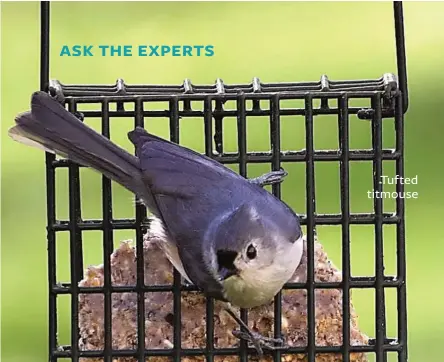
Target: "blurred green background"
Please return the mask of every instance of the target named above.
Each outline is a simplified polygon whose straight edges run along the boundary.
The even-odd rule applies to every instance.
[[[381,77],[384,72],[396,72],[392,3],[140,3],[51,3],[51,77],[66,83],[109,84],[122,77],[127,83],[159,83],[178,84],[189,77],[194,84],[211,83],[220,76],[226,83],[250,82],[257,75],[263,82],[316,80],[325,73],[333,80]],[[2,179],[2,260],[2,357],[9,362],[42,362],[47,360],[47,275],[44,156],[40,151],[12,142],[6,133],[17,113],[28,109],[30,94],[39,88],[39,4],[35,2],[1,3],[2,56],[1,81]],[[404,4],[410,96],[410,107],[405,120],[406,174],[409,178],[418,175],[418,185],[407,186],[406,191],[418,191],[419,199],[407,201],[408,298],[409,350],[410,362],[439,362],[443,360],[444,325],[442,314],[442,283],[443,263],[442,243],[443,181],[442,161],[444,124],[442,116],[444,45],[443,3],[417,3]],[[62,44],[211,44],[215,46],[215,57],[59,57]],[[317,212],[340,211],[338,164],[324,163],[316,166]],[[372,275],[374,271],[373,227],[369,226],[352,226],[352,275]],[[371,163],[351,164],[351,212],[372,211],[372,202],[366,195],[372,187]],[[305,166],[283,164],[290,174],[283,185],[283,198],[299,213],[305,213]],[[101,218],[101,177],[89,170],[82,170],[83,216],[87,218]],[[374,336],[374,291],[357,289],[353,294],[354,305],[360,317],[360,328],[370,336]],[[282,117],[282,148],[296,150],[304,147],[303,118]],[[315,124],[315,148],[322,149],[337,147],[337,124],[334,117],[319,117]],[[248,150],[268,150],[268,119],[248,120]],[[340,227],[319,227],[319,236],[333,262],[341,267]],[[182,120],[181,141],[188,146],[203,151],[203,123],[197,119]],[[102,263],[101,232],[88,232],[84,234],[85,266]],[[351,116],[350,146],[354,148],[371,147],[369,123]],[[117,186],[113,186],[114,217],[132,217],[134,213],[131,194]],[[58,236],[57,263],[58,281],[69,280],[68,234]],[[386,275],[396,273],[395,228],[384,227]],[[57,218],[67,219],[67,171],[57,171]],[[69,343],[69,297],[59,297],[59,343]],[[112,139],[130,149],[125,133],[134,125],[132,119],[112,119]],[[396,336],[396,295],[394,290],[387,290],[387,329],[389,336]],[[168,137],[168,119],[149,119],[144,122],[153,133]],[[227,119],[225,148],[230,152],[236,149],[235,119]],[[383,128],[384,147],[394,147],[393,121],[387,119]],[[135,237],[132,232],[115,232],[115,246],[122,239]],[[255,166],[248,169],[250,177],[266,171],[265,167]],[[394,175],[394,164],[389,162],[384,168],[384,175]],[[394,200],[386,200],[383,207],[386,212],[394,211]],[[88,118],[88,123],[99,129],[101,121]]]

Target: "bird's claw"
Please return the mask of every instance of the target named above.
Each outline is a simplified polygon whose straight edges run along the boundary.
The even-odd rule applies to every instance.
[[[272,338],[264,336],[256,332],[251,331],[246,332],[239,330],[234,330],[232,333],[236,338],[244,340],[251,343],[261,357],[263,354],[263,349],[271,350],[275,350],[284,346],[284,341],[280,338]]]
[[[256,350],[260,358],[263,356],[263,348],[269,350],[275,350],[284,347],[284,341],[281,339],[266,337],[256,332],[251,330],[245,322],[240,318],[237,315],[229,303],[225,307],[226,312],[228,312],[237,323],[241,326],[242,330],[235,330],[232,332],[235,337],[246,341],[251,343]]]
[[[267,173],[255,178],[248,179],[249,182],[257,185],[261,187],[263,187],[267,185],[271,185],[275,184],[282,183],[284,179],[288,174],[284,169],[280,169],[279,171],[274,171]]]

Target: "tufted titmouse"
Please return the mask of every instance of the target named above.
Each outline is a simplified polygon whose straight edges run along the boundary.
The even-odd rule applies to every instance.
[[[148,133],[141,126],[128,133],[128,137],[135,146],[136,156],[132,155],[86,125],[44,92],[37,92],[32,95],[31,111],[17,115],[16,125],[9,130],[9,134],[13,139],[65,157],[79,164],[95,169],[134,193],[153,214],[152,228],[160,235],[159,247],[164,251],[171,262],[184,278],[196,285],[208,295],[242,308],[251,308],[270,302],[292,275],[300,262],[303,248],[301,227],[297,215],[285,204],[263,188],[264,184],[278,182],[284,177],[281,173],[270,173],[256,179],[248,180],[217,162],[196,152]],[[264,338],[246,329],[259,354],[261,345],[271,348]],[[228,308],[231,315],[246,328],[245,324]]]

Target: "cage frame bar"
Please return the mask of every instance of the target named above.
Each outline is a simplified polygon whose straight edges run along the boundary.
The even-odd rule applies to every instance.
[[[343,349],[342,358],[342,362],[349,362],[350,358],[350,281],[351,277],[350,254],[350,200],[349,191],[350,187],[349,182],[349,125],[348,102],[348,97],[345,95],[338,99],[338,106],[342,105],[338,120],[338,126],[339,146],[342,155],[340,163],[340,186],[342,225],[341,231],[342,237],[342,276],[343,292],[342,314],[343,318],[342,327]]]
[[[314,194],[314,169],[310,170],[314,165],[314,149],[312,145],[313,131],[311,130],[313,126],[313,113],[311,109],[313,107],[307,104],[306,117],[306,125],[308,126],[308,130],[306,134],[308,145],[306,155],[307,171],[308,169],[307,176],[308,180],[307,184],[308,190],[307,188],[308,195]],[[309,262],[307,283],[294,283],[293,288],[298,288],[305,287],[309,291],[308,295],[310,300],[309,305],[313,302],[314,297],[309,295],[313,295],[315,289],[319,287],[324,288],[328,287],[337,288],[341,288],[341,283],[334,283],[330,285],[323,283],[318,284],[314,282],[312,274],[314,265]],[[384,277],[382,284],[377,278],[374,280],[362,280],[354,282],[352,281],[349,282],[350,287],[360,286],[373,288],[379,286],[384,288],[389,286],[398,287],[399,284],[393,276],[393,281],[387,281]],[[361,218],[361,224],[363,219],[368,223],[372,223],[377,222],[379,217],[381,224],[393,223],[397,224],[399,220],[396,216],[390,215],[385,215],[377,211],[368,219]],[[302,219],[302,223],[307,225],[309,228],[306,236],[310,236],[310,230],[313,230],[313,238],[314,236],[314,226],[311,229],[310,225],[315,225],[317,224],[319,217],[314,211],[314,206],[308,206],[307,213],[315,215],[315,217],[311,218]],[[172,290],[177,290],[178,286],[177,284],[170,289],[164,286],[157,286],[152,288],[138,285],[135,289],[138,293],[152,292]],[[313,361],[314,361],[316,353],[321,353],[322,350],[329,351],[325,349],[321,349],[312,342],[305,350]],[[396,348],[392,349],[388,349],[385,345],[386,339],[384,338],[377,340],[379,350],[383,353],[388,350],[397,350]],[[68,222],[65,226],[74,233],[81,229],[82,224],[78,223],[74,223],[76,227],[74,231],[72,222]],[[96,288],[89,288],[81,289],[77,287],[74,287],[77,293],[99,291],[106,289]],[[139,217],[136,217],[135,221],[131,223],[132,227],[137,229],[138,225],[143,226],[142,223],[143,218]],[[131,288],[113,287],[110,292],[118,291],[122,292],[135,291]],[[79,356],[88,356],[88,353],[84,354],[74,351],[70,351],[70,356],[74,359],[79,358]],[[339,215],[336,219],[327,219],[326,223],[329,224],[334,220],[337,224],[341,224],[343,221],[343,216]],[[140,348],[138,351],[138,358],[144,358],[147,354],[152,355],[144,349]],[[279,110],[275,109],[271,113],[276,120],[279,119]],[[277,152],[275,147],[275,151],[271,153],[275,160],[279,160],[280,152]],[[374,152],[375,156],[379,155],[382,161],[382,149],[377,148]],[[69,103],[74,105],[70,110],[74,112],[76,108],[75,106],[77,103],[72,101],[74,99],[66,99]],[[292,351],[297,351],[297,349],[289,349],[287,350],[277,351],[274,353],[278,354],[282,352],[289,353]],[[246,348],[239,348],[240,353],[245,355],[249,350]],[[73,292],[73,284],[67,289],[65,291],[70,294]],[[310,200],[314,201],[315,197],[314,196],[307,198],[309,205],[313,203]],[[214,349],[212,352],[213,356],[218,354],[221,350],[219,349]],[[313,98],[310,94],[305,95],[306,102],[308,98],[312,102]],[[241,106],[241,110],[239,119],[243,119],[243,107]],[[313,325],[314,321],[313,317],[309,317],[309,324]],[[381,97],[380,93],[376,93],[372,99]],[[375,109],[380,109],[380,104],[374,104]],[[192,290],[191,288],[181,287],[180,290]],[[206,110],[207,117],[211,116],[210,110]],[[71,168],[73,165],[68,161],[66,165]],[[350,352],[357,350],[350,346],[349,351]],[[174,350],[175,355],[177,356],[179,348]],[[275,107],[274,104],[278,104],[278,102],[272,102],[271,106]],[[279,95],[274,95],[274,99],[279,99]],[[240,139],[240,144],[244,143],[244,139]],[[350,219],[348,223],[352,224],[354,220]],[[241,145],[241,149],[246,149],[246,146]],[[309,329],[313,335],[314,330],[309,328]],[[183,350],[180,350],[180,354],[183,356]],[[342,97],[346,97],[347,93],[344,93]],[[242,159],[246,160],[246,155],[244,155]],[[104,223],[102,221],[100,227],[103,227]],[[177,298],[179,298],[180,294],[176,293]],[[137,100],[142,104],[141,98]],[[289,289],[292,286],[286,287],[284,289]],[[359,220],[359,218],[355,218],[355,222]],[[312,183],[309,180],[313,177]],[[140,115],[139,114],[140,119],[144,118]],[[310,244],[308,244],[308,249],[310,249]],[[189,351],[190,356],[193,352]],[[139,233],[138,240],[141,237]],[[310,313],[313,315],[313,309]],[[310,183],[311,185],[312,190],[310,190]],[[240,123],[242,130],[242,122]],[[114,225],[110,226],[114,229]],[[226,349],[221,349],[226,351],[229,353]],[[313,337],[310,338],[313,342]],[[276,125],[278,122],[274,121]],[[142,300],[140,297],[138,301]],[[310,310],[311,306],[307,309]],[[345,352],[341,349],[342,353]],[[278,166],[274,166],[275,169]],[[208,145],[211,144],[207,142]],[[310,257],[310,252],[308,254]]]
[[[104,362],[112,362],[112,355],[109,350],[112,350],[112,298],[111,288],[112,283],[111,278],[111,268],[110,257],[113,251],[113,231],[111,223],[113,211],[112,204],[112,197],[111,180],[102,175],[102,202],[103,224],[103,246],[104,288]],[[109,110],[109,104],[105,99],[102,103],[102,120],[101,125],[102,135],[110,139]]]

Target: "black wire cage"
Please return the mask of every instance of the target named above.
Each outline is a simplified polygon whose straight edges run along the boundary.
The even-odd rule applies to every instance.
[[[180,118],[197,117],[202,120],[205,136],[205,154],[224,164],[239,164],[239,174],[246,176],[248,163],[270,164],[272,170],[279,170],[283,162],[306,164],[306,215],[300,215],[307,232],[307,283],[288,283],[283,289],[307,289],[308,342],[306,347],[293,347],[271,352],[274,360],[279,362],[283,354],[305,353],[307,362],[315,362],[317,353],[340,353],[344,362],[350,361],[350,352],[370,352],[375,354],[377,362],[387,361],[387,352],[397,352],[399,362],[407,362],[407,341],[405,235],[404,198],[397,198],[395,213],[383,213],[383,199],[374,198],[374,213],[350,213],[349,168],[351,161],[373,161],[373,191],[382,191],[381,177],[384,162],[388,160],[395,163],[397,176],[404,177],[404,116],[408,106],[407,80],[402,2],[393,2],[398,75],[384,74],[380,79],[370,80],[331,81],[325,76],[314,82],[264,84],[257,77],[249,84],[226,85],[220,79],[211,85],[197,86],[186,80],[179,86],[155,85],[126,85],[122,79],[109,86],[87,85],[66,85],[49,79],[50,2],[41,2],[41,90],[48,92],[75,114],[78,104],[99,104],[102,110],[82,112],[83,117],[101,117],[102,135],[109,137],[112,117],[133,117],[135,126],[144,126],[144,117],[169,117],[170,140],[179,144]],[[206,349],[181,349],[181,292],[194,287],[181,285],[180,276],[175,270],[173,286],[144,285],[143,252],[143,235],[149,225],[143,205],[136,205],[135,219],[114,219],[111,197],[111,181],[104,176],[102,182],[103,219],[89,220],[82,219],[79,165],[46,153],[48,269],[49,291],[49,361],[98,357],[108,362],[118,357],[132,357],[140,362],[151,356],[168,356],[178,362],[185,356],[202,356],[211,362],[217,355],[238,355],[241,361],[246,361],[252,351],[242,342],[239,348],[215,349],[213,342],[213,303],[207,299]],[[174,295],[173,348],[162,350],[145,348],[145,327],[144,292],[169,291]],[[339,288],[343,293],[343,345],[336,347],[315,346],[315,288]],[[314,278],[314,238],[317,225],[342,225],[342,283],[317,283]],[[111,293],[133,292],[138,294],[138,344],[136,350],[112,350],[111,323]],[[80,293],[102,293],[104,297],[104,350],[84,351],[79,349],[78,309]],[[109,257],[113,250],[113,232],[117,229],[133,229],[136,233],[137,267],[137,284],[133,287],[111,286],[110,265]],[[375,290],[375,338],[366,346],[350,346],[350,292],[351,288],[369,288]],[[315,163],[339,161],[341,213],[337,214],[316,214]],[[350,225],[374,225],[375,276],[351,277],[350,248]],[[103,234],[104,287],[79,287],[78,283],[84,277],[82,233],[86,230],[101,230]],[[297,116],[305,118],[305,149],[282,152],[280,144],[280,116]],[[248,152],[246,145],[247,136],[246,117],[269,116],[271,152]],[[319,151],[314,148],[313,125],[317,115],[336,115],[339,134],[337,149]],[[350,114],[371,123],[372,135],[372,149],[349,149],[349,118]],[[56,274],[56,254],[57,236],[60,231],[70,232],[70,283],[58,282]],[[58,168],[67,168],[69,173],[69,220],[57,220],[56,215],[55,188]],[[71,345],[58,345],[58,330],[57,297],[64,294],[71,294]],[[397,274],[392,276],[385,275],[383,257],[383,228],[385,224],[396,225],[396,244]],[[387,288],[394,288],[397,294],[397,335],[389,338],[386,333],[385,292]],[[237,117],[238,152],[230,153],[223,150],[223,125],[225,117]],[[384,149],[382,145],[382,122],[394,122],[396,142],[394,149]],[[274,302],[274,332],[276,337],[281,336],[281,292]],[[144,103],[158,101],[168,102],[169,109],[144,110]],[[367,99],[371,107],[352,107],[349,102],[354,99]],[[283,100],[301,100],[303,107],[283,108]],[[272,193],[281,198],[281,185],[273,184]],[[197,102],[203,103],[203,110],[193,110],[191,106]],[[223,105],[230,100],[235,102],[235,109],[228,109]],[[395,192],[402,193],[404,186],[398,182]],[[242,318],[246,318],[247,312],[241,311]],[[133,110],[124,109],[131,103]],[[320,100],[320,106],[314,106],[314,102]],[[116,105],[116,110],[111,110],[111,105]]]

